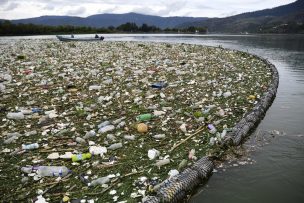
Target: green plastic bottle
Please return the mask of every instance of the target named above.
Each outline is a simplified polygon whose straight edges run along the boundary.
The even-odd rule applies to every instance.
[[[72,161],[74,162],[81,161],[86,159],[90,159],[92,155],[90,154],[92,153],[86,153],[82,154],[72,155]]]
[[[145,121],[149,120],[153,118],[153,115],[149,113],[150,114],[142,114],[136,117],[136,120],[139,121]]]

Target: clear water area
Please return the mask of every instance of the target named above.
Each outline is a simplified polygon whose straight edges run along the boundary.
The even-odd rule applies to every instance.
[[[256,149],[249,153],[249,157],[254,160],[254,164],[242,166],[229,167],[225,170],[218,169],[218,172],[214,173],[206,185],[198,190],[199,191],[188,202],[195,203],[202,202],[207,203],[228,202],[239,203],[273,202],[278,203],[304,203],[304,35],[161,35],[115,35],[104,35],[106,41],[157,41],[175,43],[184,43],[199,44],[211,46],[220,46],[227,48],[246,51],[266,58],[277,67],[280,75],[280,82],[276,99],[262,121],[249,141],[244,144],[245,148]],[[254,140],[260,132],[270,131],[275,130],[281,131],[279,135],[271,136],[266,137],[267,142],[263,142],[263,146],[256,145],[252,146]],[[35,38],[46,39],[53,38],[56,36],[34,36],[29,38]],[[23,37],[0,38],[0,40],[6,40],[19,39]]]

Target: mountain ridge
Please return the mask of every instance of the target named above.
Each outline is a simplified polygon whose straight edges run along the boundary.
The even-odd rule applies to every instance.
[[[87,26],[99,28],[106,28],[112,26],[116,27],[122,24],[129,22],[135,23],[139,26],[146,24],[158,27],[162,29],[169,28],[186,28],[191,26],[196,27],[207,27],[209,32],[214,33],[293,33],[304,33],[304,0],[297,0],[295,2],[273,8],[260,10],[259,11],[249,12],[223,18],[190,17],[179,17],[181,16],[164,17],[134,13],[134,12],[122,14],[110,14],[112,13],[97,14],[86,17],[68,16],[44,16],[26,19],[12,20],[11,22],[15,24],[21,23],[26,24],[30,23],[38,25],[44,25],[57,26],[62,25],[83,26]]]
[[[202,27],[208,27],[208,32],[225,33],[239,33],[243,32],[258,33],[277,33],[300,32],[304,32],[304,0],[298,0],[292,3],[269,9],[265,9],[257,11],[252,12],[248,12],[236,15],[223,18],[209,18],[204,21],[196,22],[189,22],[176,26],[180,28],[191,26]]]
[[[26,24],[30,23],[38,25],[45,25],[56,26],[63,25],[82,26],[86,26],[97,27],[97,28],[113,26],[116,27],[122,24],[129,22],[133,22],[139,25],[145,24],[152,25],[162,28],[173,28],[180,24],[188,22],[192,22],[201,21],[207,19],[203,17],[181,17],[177,16],[171,17],[163,17],[150,15],[146,15],[132,12],[131,13],[119,14],[107,14],[109,13],[101,14],[97,14],[89,16],[84,18],[75,16],[43,16],[25,19],[11,20],[11,22],[16,24],[21,23]]]

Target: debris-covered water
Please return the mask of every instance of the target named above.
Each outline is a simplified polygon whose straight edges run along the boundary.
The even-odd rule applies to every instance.
[[[38,202],[83,199],[95,201],[138,202],[145,195],[153,192],[153,188],[162,181],[177,174],[185,167],[192,164],[197,158],[207,155],[220,153],[217,144],[230,128],[247,112],[251,109],[265,90],[271,77],[270,71],[261,60],[245,53],[196,45],[137,42],[92,42],[62,43],[52,40],[7,40],[0,45],[0,80],[1,102],[0,106],[1,154],[0,164],[1,168],[1,185],[2,201],[33,199]],[[183,142],[189,135],[194,137]]]

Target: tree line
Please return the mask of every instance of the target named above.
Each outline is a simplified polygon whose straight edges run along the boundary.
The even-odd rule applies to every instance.
[[[35,35],[58,34],[81,34],[104,33],[175,33],[179,32],[184,33],[196,33],[194,32],[202,33],[206,33],[207,29],[203,27],[196,27],[192,26],[185,28],[178,29],[176,28],[171,28],[161,29],[155,26],[150,26],[146,24],[139,26],[135,23],[130,22],[120,25],[116,27],[112,26],[105,28],[98,28],[86,26],[73,26],[69,25],[51,26],[46,25],[26,24],[14,24],[9,21],[0,21],[0,36],[28,35]]]

